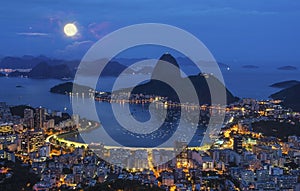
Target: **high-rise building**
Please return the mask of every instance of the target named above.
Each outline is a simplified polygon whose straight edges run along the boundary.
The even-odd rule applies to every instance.
[[[47,126],[46,124],[47,128],[47,129],[54,128],[55,124],[55,120],[53,119],[51,119],[47,121]]]
[[[40,147],[39,150],[39,156],[42,157],[49,157],[50,155],[50,143],[46,143],[45,146]]]
[[[29,142],[30,136],[28,132],[24,133],[19,135],[18,144],[18,152],[19,150],[22,154],[27,155],[28,155],[30,151],[30,140]]]
[[[186,142],[182,142],[176,141],[175,144],[174,150],[176,157],[176,167],[178,168],[182,168],[187,167],[188,163],[188,152],[187,148],[188,146]]]
[[[234,152],[235,150],[238,154],[242,154],[243,152],[243,146],[242,148],[243,138],[240,136],[236,135],[235,137],[234,135],[234,141],[233,146]]]
[[[32,109],[25,109],[24,112],[24,124],[29,128],[33,128],[34,126],[34,113]]]
[[[17,136],[14,131],[14,130],[11,126],[5,125],[0,125],[0,149],[6,148],[11,146],[12,148],[14,144],[15,146],[17,142]]]
[[[29,137],[30,145],[30,151],[33,152],[33,151],[37,152],[40,147],[44,146],[45,137],[44,136],[42,132],[40,131],[36,132],[34,132],[30,134],[30,139]]]
[[[45,108],[39,107],[40,108],[36,108],[35,111],[35,121],[34,119],[35,125],[35,129],[38,130],[42,129],[44,127],[45,117]]]

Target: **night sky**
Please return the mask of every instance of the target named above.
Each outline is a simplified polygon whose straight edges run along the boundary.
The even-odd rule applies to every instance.
[[[218,61],[241,61],[262,63],[267,62],[296,62],[300,60],[299,48],[300,40],[300,1],[290,0],[204,0],[185,1],[175,0],[164,1],[142,0],[120,1],[112,0],[108,1],[96,0],[21,0],[17,1],[11,0],[3,0],[0,7],[1,42],[0,47],[0,56],[43,55],[56,58],[77,59],[81,57],[92,44],[107,34],[119,28],[134,24],[151,22],[168,24],[176,26],[188,31],[200,39],[209,49]],[[67,37],[63,31],[63,27],[68,23],[74,23],[78,28],[78,34],[73,37]],[[161,53],[153,51],[154,56]],[[135,57],[147,56],[141,54]]]

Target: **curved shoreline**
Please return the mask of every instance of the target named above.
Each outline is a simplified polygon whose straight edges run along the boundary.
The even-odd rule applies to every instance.
[[[84,132],[96,129],[97,128],[102,126],[96,122],[95,123],[94,121],[95,125],[89,128],[82,129],[82,128],[79,130],[74,130],[67,132],[64,133],[51,135],[47,137],[45,141],[50,143],[54,145],[57,145],[49,141],[53,138],[54,138],[58,140],[67,144],[67,146],[75,145],[76,147],[80,147],[82,146],[87,147],[88,145],[87,143],[83,143],[76,141],[74,141],[66,139],[66,137],[71,135],[80,134],[80,132]]]

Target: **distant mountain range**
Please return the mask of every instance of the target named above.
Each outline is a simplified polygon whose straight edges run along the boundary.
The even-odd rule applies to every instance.
[[[153,80],[159,78],[164,77],[176,80],[176,83],[180,88],[187,89],[186,95],[185,99],[189,101],[193,101],[188,92],[190,90],[185,87],[185,81],[190,80],[194,86],[199,99],[200,104],[211,104],[211,97],[208,85],[206,81],[208,77],[210,81],[214,87],[219,88],[223,87],[225,86],[212,75],[205,74],[201,74],[187,77],[183,79],[180,74],[179,66],[176,60],[172,55],[168,54],[164,54],[160,58],[155,67],[152,74],[152,80],[144,84],[139,85],[135,87],[132,91],[133,94],[140,94],[161,96],[166,97],[170,100],[174,101],[179,102],[179,99],[176,93],[172,87],[163,82],[158,80]],[[233,96],[231,92],[226,89],[227,99],[227,103],[231,103],[238,100],[238,98]],[[165,61],[172,64],[177,68],[171,71],[166,66]],[[123,89],[116,92],[125,92],[129,91],[129,89]]]
[[[45,62],[50,66],[66,64],[71,70],[73,69],[79,65],[79,61],[75,60],[71,61],[55,59],[53,59],[43,56],[33,57],[35,56],[24,55],[26,56],[20,57],[13,57],[7,56],[9,57],[4,57],[0,62],[0,68],[19,69],[31,69],[38,65],[39,64]]]
[[[177,62],[181,64],[179,65],[185,65],[194,66],[195,64],[194,62],[187,57],[180,57],[176,58]],[[211,67],[209,66],[211,66],[211,62],[200,60],[199,62],[198,60],[198,65],[200,62],[201,66]],[[221,62],[217,62],[218,66],[221,68],[229,68],[231,67],[227,64]]]
[[[17,69],[19,70],[9,75],[11,77],[26,76],[30,78],[51,78],[70,77],[74,77],[80,63],[80,60],[67,60],[55,59],[49,58],[45,56],[38,56],[36,57],[27,55],[20,57],[13,57],[11,56],[3,57],[0,62],[0,68],[11,69],[15,70]],[[144,60],[149,58],[113,58],[109,63],[102,72],[101,76],[118,76],[122,72],[129,66],[137,62]],[[88,68],[83,65],[81,67],[82,71],[83,71],[89,75],[98,75],[98,71],[92,70],[93,64],[100,64],[104,62],[101,59],[88,64]],[[149,66],[145,66],[134,70],[130,69],[125,70],[127,73],[146,74],[151,73],[153,67]],[[189,58],[185,57],[178,57],[177,59],[181,66],[196,66]],[[60,70],[64,67],[63,71],[59,71],[58,75],[43,73],[49,69],[52,71]],[[200,61],[201,65],[206,67],[210,67],[210,62]],[[218,63],[220,68],[230,68],[230,66],[226,64],[222,63]],[[34,72],[30,73],[22,71],[25,69],[33,70]],[[66,69],[66,65],[69,69],[69,71]],[[48,66],[44,65],[47,64]]]
[[[135,63],[140,61],[150,59],[148,58],[116,58],[112,60],[123,64],[124,65],[128,66]],[[195,64],[192,60],[187,57],[177,57],[176,59],[178,63],[180,63],[181,66],[185,65],[186,66],[195,66]],[[221,62],[217,62],[220,68],[226,68],[230,67],[230,66]],[[210,63],[208,62],[202,61],[198,61],[205,66],[209,66]]]
[[[69,61],[47,58],[49,57],[41,56],[36,57],[27,55],[22,57],[5,57],[1,60],[0,64],[0,68],[13,69],[20,69],[7,75],[10,77],[15,77],[26,76],[26,77],[39,79],[52,78],[58,79],[65,78],[72,78],[74,75],[77,67],[80,61]],[[33,69],[30,71],[24,71],[21,69]]]
[[[25,72],[21,70],[16,71],[8,74],[9,77],[16,77],[25,76],[31,78],[41,79],[50,78],[58,79],[67,78],[73,78],[75,75],[80,62],[75,60],[73,61],[68,61],[53,59],[47,57],[41,56],[37,57],[29,56],[24,56],[22,57],[5,57],[1,60],[0,64],[0,68],[19,69],[33,69],[29,72]],[[121,72],[127,68],[127,67],[115,61],[110,61],[107,65],[103,70],[101,74],[103,76],[118,76]],[[93,64],[100,64],[104,62],[101,62],[96,61],[89,65],[88,71],[88,75],[95,75],[99,73],[93,69]],[[128,69],[128,73],[133,73],[133,70]],[[85,65],[80,69],[85,70]]]
[[[41,79],[52,78],[56,79],[71,78],[73,77],[73,74],[67,65],[63,64],[52,66],[51,66],[45,62],[42,62],[38,64],[29,72],[23,72],[17,71],[9,73],[8,77],[15,77],[26,76],[30,78]]]
[[[270,98],[274,99],[278,99],[283,100],[283,105],[294,110],[295,111],[300,111],[300,103],[299,99],[300,91],[300,84],[297,84],[291,87],[286,88],[278,92],[271,95],[270,94]]]

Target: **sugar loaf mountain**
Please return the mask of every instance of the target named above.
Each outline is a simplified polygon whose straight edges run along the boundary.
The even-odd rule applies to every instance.
[[[157,96],[167,97],[171,101],[179,102],[178,96],[174,89],[166,83],[159,80],[154,80],[159,77],[163,76],[169,79],[174,79],[176,82],[176,86],[184,88],[186,81],[190,81],[195,89],[198,97],[200,104],[211,104],[211,96],[207,82],[208,79],[215,89],[221,88],[225,88],[226,91],[227,103],[231,103],[236,101],[240,98],[235,97],[230,91],[228,91],[220,81],[212,75],[204,74],[200,73],[196,75],[185,77],[181,77],[181,74],[179,66],[175,58],[170,54],[163,54],[160,58],[153,70],[151,80],[143,84],[138,85],[130,92],[133,94],[156,95]],[[53,87],[49,90],[53,93],[65,94],[67,92],[71,92],[72,87],[74,83],[64,83]],[[111,66],[116,66],[116,62],[110,62],[105,70],[116,70],[116,68]],[[192,97],[189,101],[189,93],[190,89],[188,88],[184,98],[188,101],[193,102]],[[122,68],[117,68],[117,71],[111,71],[106,73],[120,74],[122,72]],[[118,90],[113,93],[129,92],[131,89],[126,88]],[[170,71],[170,68],[166,66],[168,62],[169,63],[176,67],[172,67],[172,71]],[[92,88],[86,87],[82,87],[83,91]],[[127,69],[125,67],[123,70]]]
[[[153,71],[151,80],[146,83],[138,85],[132,90],[131,94],[136,94],[153,95],[166,97],[172,101],[179,102],[178,96],[173,88],[166,83],[159,80],[154,80],[160,77],[164,76],[169,79],[173,79],[176,81],[176,85],[184,89],[185,81],[189,80],[193,85],[196,91],[200,104],[211,104],[211,97],[209,89],[207,82],[208,78],[215,88],[224,88],[224,85],[216,78],[212,75],[210,75],[199,73],[199,74],[183,78],[181,75],[179,66],[175,58],[170,54],[166,53],[161,56],[155,67]],[[238,98],[234,96],[231,92],[226,89],[227,103],[231,103],[238,100]],[[167,62],[173,65],[175,69],[171,71],[169,67],[167,67]],[[129,91],[128,89],[118,90],[124,92]],[[185,96],[189,96],[189,92],[186,92]],[[187,100],[192,102],[192,99],[186,98]]]

